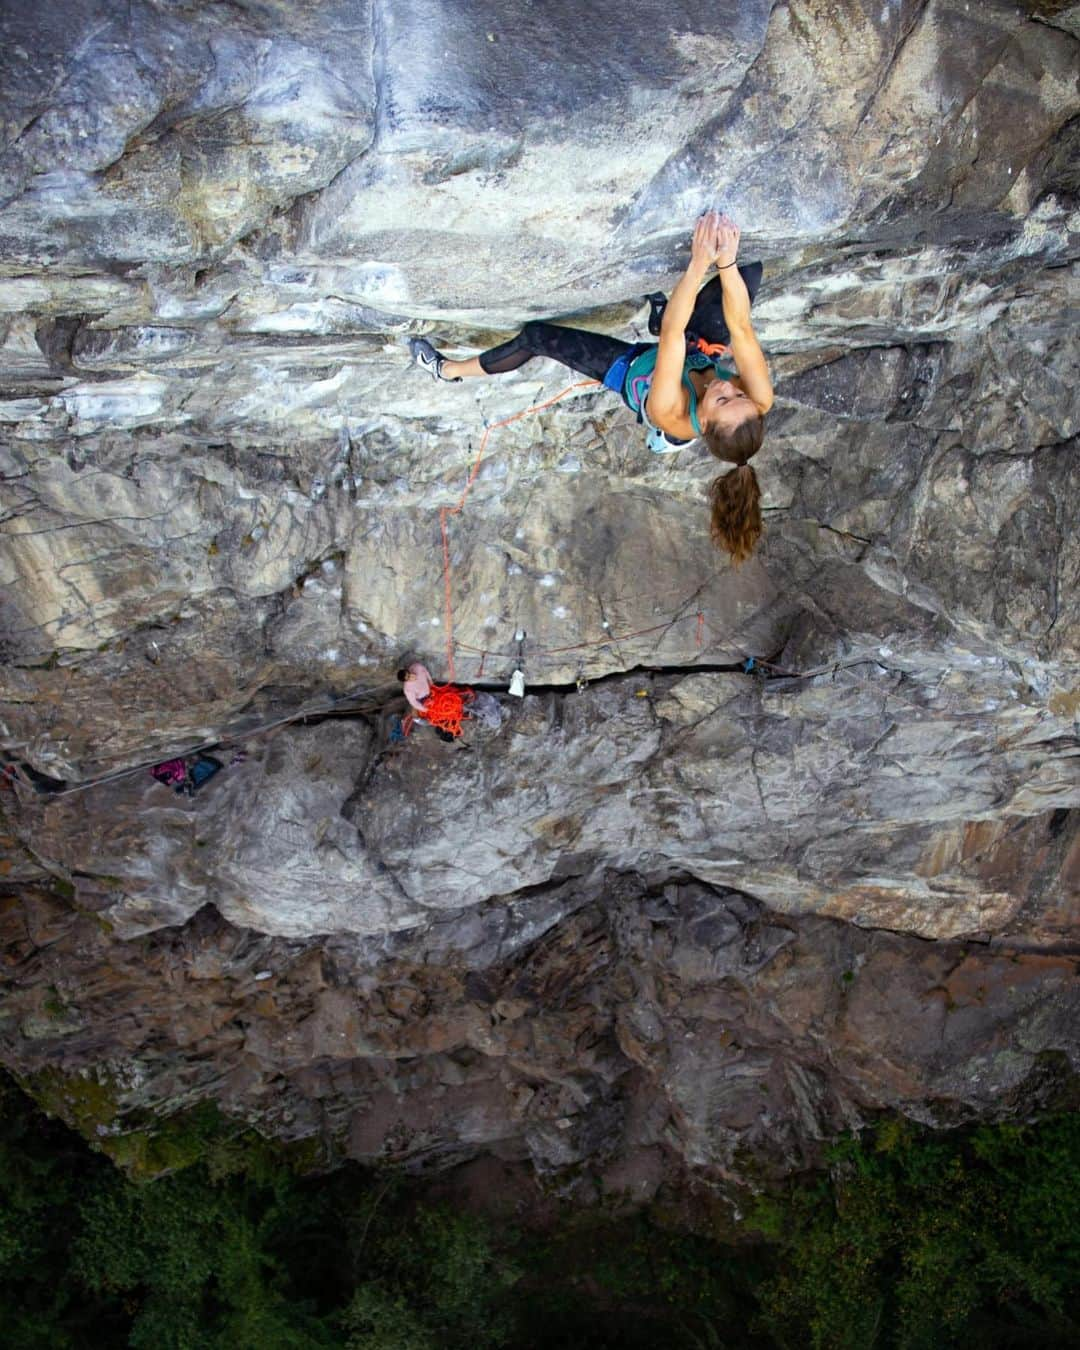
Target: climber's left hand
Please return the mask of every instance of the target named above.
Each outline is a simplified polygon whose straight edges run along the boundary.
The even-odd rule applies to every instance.
[[[716,257],[717,247],[717,234],[721,219],[717,212],[710,211],[702,214],[696,223],[691,248],[690,266],[703,275],[712,264]]]

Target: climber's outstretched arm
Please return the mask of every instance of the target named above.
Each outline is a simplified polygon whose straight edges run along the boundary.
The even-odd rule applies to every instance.
[[[700,286],[716,255],[719,215],[710,212],[699,218],[694,231],[690,260],[684,274],[672,292],[663,315],[656,362],[645,410],[653,424],[666,431],[671,430],[678,434],[686,415],[687,398],[682,383],[686,351],[685,344],[685,330],[691,316]]]
[[[736,264],[740,233],[738,226],[726,216],[720,216],[716,231],[716,262],[721,282],[724,318],[730,334],[730,345],[738,370],[740,384],[762,414],[768,412],[773,403],[773,388],[765,358],[752,326],[749,292]]]

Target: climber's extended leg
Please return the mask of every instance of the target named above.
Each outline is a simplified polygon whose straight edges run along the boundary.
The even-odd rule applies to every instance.
[[[526,324],[514,338],[473,358],[463,361],[449,360],[431,346],[431,351],[440,363],[433,373],[445,380],[506,373],[518,368],[534,357],[547,357],[593,379],[602,380],[615,361],[630,348],[630,344],[608,336],[538,321]],[[426,340],[414,339],[417,344]]]
[[[483,376],[487,374],[481,365],[479,358],[475,357],[460,361],[444,359],[444,369],[448,372],[441,377],[455,382],[465,378]]]

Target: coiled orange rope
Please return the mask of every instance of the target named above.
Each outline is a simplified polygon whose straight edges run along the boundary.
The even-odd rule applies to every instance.
[[[456,737],[461,734],[463,719],[467,716],[466,705],[472,701],[475,696],[473,690],[449,684],[445,685],[433,685],[430,694],[424,703],[423,711],[414,714],[415,717],[426,721],[435,728],[447,732]]]

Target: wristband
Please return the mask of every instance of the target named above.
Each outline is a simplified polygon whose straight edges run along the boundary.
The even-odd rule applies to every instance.
[[[717,270],[726,270],[726,269],[736,265],[736,261],[731,262],[731,263],[723,265],[717,265]]]

